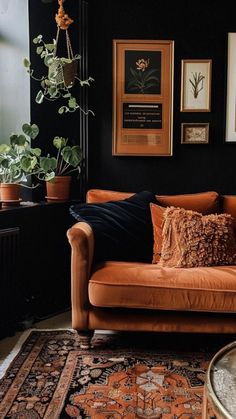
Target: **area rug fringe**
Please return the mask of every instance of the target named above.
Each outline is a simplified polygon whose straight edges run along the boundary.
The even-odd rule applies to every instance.
[[[75,330],[68,328],[46,329],[30,328],[21,334],[15,345],[11,351],[0,365],[0,378],[1,380],[4,376],[8,368],[13,360],[17,355],[20,351],[24,343],[32,332],[35,331],[55,331],[66,330],[71,331],[71,332]]]

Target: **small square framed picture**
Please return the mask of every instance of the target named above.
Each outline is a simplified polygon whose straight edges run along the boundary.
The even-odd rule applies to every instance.
[[[208,144],[209,142],[209,123],[182,123],[181,126],[181,143],[184,144]]]

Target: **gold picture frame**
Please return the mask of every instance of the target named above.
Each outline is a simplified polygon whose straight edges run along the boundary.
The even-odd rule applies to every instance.
[[[182,123],[181,126],[181,144],[208,144],[209,142],[209,123]]]
[[[173,95],[173,89],[174,41],[146,40],[113,40],[113,139],[112,154],[115,156],[172,156]]]
[[[236,143],[236,79],[235,75],[236,69],[236,33],[228,33],[228,45],[227,68],[227,85],[226,108],[226,116],[225,139],[225,143]]]
[[[183,59],[181,62],[181,103],[180,108],[181,112],[211,112],[211,89],[212,67],[212,59],[193,60]]]

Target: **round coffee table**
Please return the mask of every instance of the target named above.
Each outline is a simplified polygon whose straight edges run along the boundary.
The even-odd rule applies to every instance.
[[[236,419],[236,341],[221,349],[213,358],[210,363],[207,371],[204,389],[203,406],[203,419],[209,418],[230,419]]]

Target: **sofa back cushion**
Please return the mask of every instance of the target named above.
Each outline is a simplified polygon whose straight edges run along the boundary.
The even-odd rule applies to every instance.
[[[208,214],[215,213],[219,211],[219,194],[214,191],[205,192],[192,194],[168,195],[156,195],[157,203],[161,206],[165,207],[172,206],[186,209],[187,210],[191,210],[199,212],[203,214]]]
[[[153,227],[153,256],[152,263],[158,263],[161,257],[162,241],[162,233],[164,221],[164,215],[166,208],[155,204],[153,204],[151,202],[150,206],[152,223]]]
[[[70,207],[70,211],[77,221],[87,222],[92,228],[95,240],[94,259],[95,263],[108,260],[151,262],[153,249],[153,236],[149,202],[156,202],[154,193],[147,191],[143,191],[123,200],[113,201],[98,203],[77,204]]]
[[[164,221],[163,223],[161,256],[159,262],[159,266],[178,267],[183,267],[188,268],[202,266],[231,265],[236,263],[236,243],[233,231],[232,224],[233,218],[228,214],[210,214],[204,216],[196,211],[186,210],[182,208],[168,207],[163,214]]]
[[[135,194],[134,193],[128,192],[124,192],[108,190],[98,189],[89,189],[86,195],[86,202],[89,203],[95,203],[122,200],[130,197]]]
[[[233,218],[233,227],[236,234],[236,195],[224,195],[223,198],[223,212],[226,213],[230,214]]]

